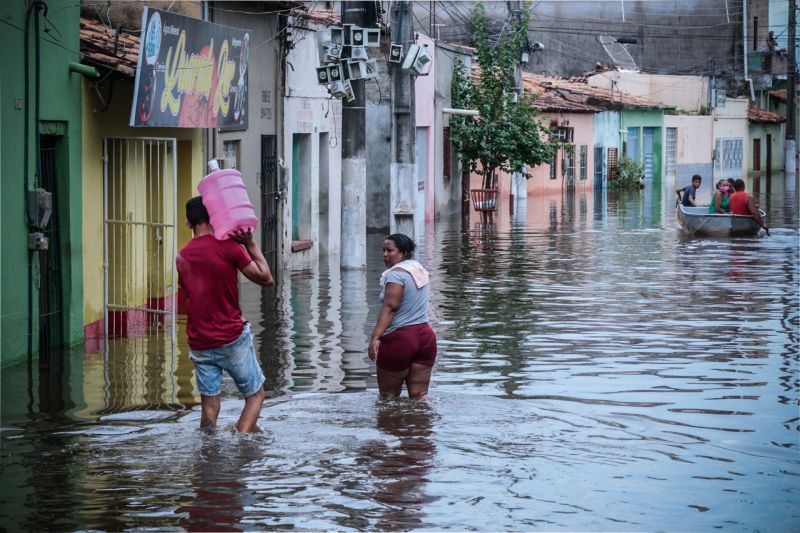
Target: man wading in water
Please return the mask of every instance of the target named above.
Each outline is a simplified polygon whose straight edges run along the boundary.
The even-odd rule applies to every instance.
[[[238,230],[228,239],[220,241],[214,237],[208,213],[199,196],[189,199],[186,205],[187,224],[193,230],[193,238],[179,253],[176,260],[180,287],[184,292],[187,314],[187,333],[191,359],[195,365],[196,382],[200,393],[202,406],[201,427],[214,429],[220,409],[220,392],[223,370],[227,371],[246,400],[236,428],[241,433],[254,431],[264,400],[263,384],[265,379],[256,356],[249,324],[243,320],[239,305],[238,276],[239,270],[251,281],[262,286],[273,285],[273,277],[266,261],[251,233]]]

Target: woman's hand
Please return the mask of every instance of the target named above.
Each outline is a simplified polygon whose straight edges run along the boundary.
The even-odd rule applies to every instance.
[[[376,361],[377,359],[380,343],[380,338],[371,339],[368,350],[368,355],[372,361]]]

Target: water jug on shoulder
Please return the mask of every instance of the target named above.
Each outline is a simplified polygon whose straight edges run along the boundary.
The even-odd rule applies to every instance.
[[[220,240],[226,239],[234,230],[241,229],[252,232],[256,229],[258,221],[248,195],[240,173],[234,169],[219,169],[217,161],[212,159],[208,164],[209,174],[202,179],[198,185],[198,190],[210,217],[210,222],[214,229],[214,236]]]

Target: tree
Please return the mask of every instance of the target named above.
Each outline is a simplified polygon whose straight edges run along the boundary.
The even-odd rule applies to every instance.
[[[523,93],[515,104],[514,72],[524,46],[530,16],[527,3],[521,17],[516,17],[506,24],[494,43],[489,34],[488,21],[483,4],[479,2],[473,9],[474,37],[480,76],[474,79],[460,61],[456,63],[452,86],[452,101],[455,108],[478,109],[480,117],[454,115],[450,118],[451,140],[460,153],[465,166],[483,176],[483,188],[496,187],[495,173],[498,169],[509,173],[525,171],[525,165],[532,167],[551,161],[556,151],[558,144],[549,128],[542,119],[540,111],[533,107],[535,97]]]

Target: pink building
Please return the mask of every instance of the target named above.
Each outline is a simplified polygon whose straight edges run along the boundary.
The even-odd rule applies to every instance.
[[[528,170],[532,177],[527,180],[527,194],[531,196],[560,192],[570,187],[576,192],[593,191],[593,176],[594,114],[603,110],[587,104],[569,101],[551,94],[544,94],[537,99],[535,107],[543,111],[542,119],[548,123],[551,129],[556,131],[562,144],[552,162]],[[511,176],[502,172],[498,172],[498,201],[501,205],[508,204],[511,193]],[[475,189],[482,187],[482,177],[474,172],[470,178],[470,188]]]

